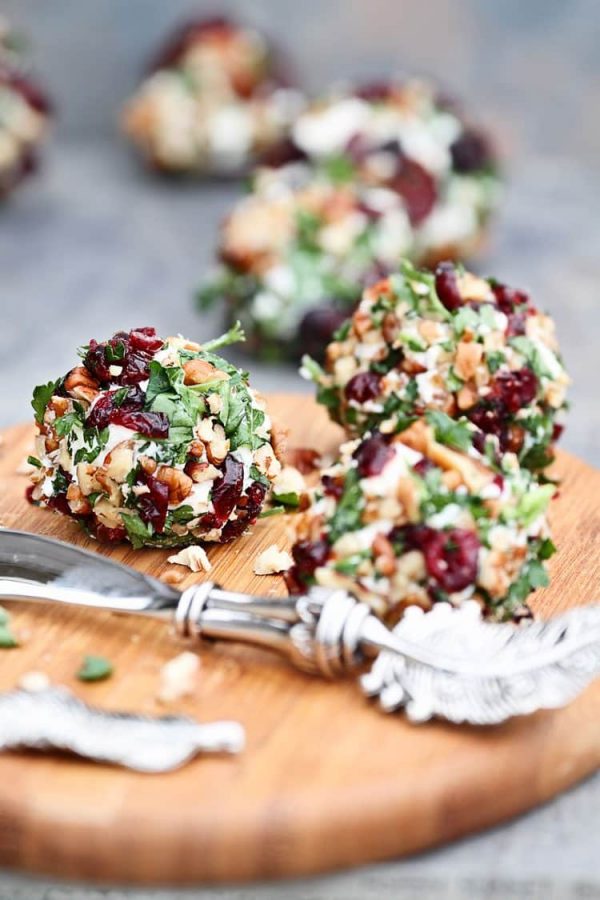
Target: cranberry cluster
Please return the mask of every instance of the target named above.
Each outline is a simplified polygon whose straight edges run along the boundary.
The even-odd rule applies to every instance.
[[[389,442],[380,432],[376,432],[371,436],[362,441],[353,454],[353,458],[357,461],[357,469],[361,478],[371,477],[380,474],[386,464],[391,458],[394,452]]]
[[[393,544],[400,544],[401,550],[416,549],[423,553],[427,572],[434,586],[448,593],[452,593],[463,590],[475,582],[478,569],[478,554],[480,547],[479,539],[473,531],[457,528],[446,531],[439,531],[426,525],[409,525],[394,528],[388,537]]]
[[[128,389],[124,399],[121,395],[122,389],[107,392],[99,395],[87,417],[85,423],[86,428],[105,428],[110,424],[121,425],[148,437],[160,439],[168,437],[169,423],[167,416],[163,413],[144,411],[145,394],[137,385]]]
[[[292,556],[295,564],[285,573],[285,580],[290,594],[301,594],[312,578],[317,568],[325,564],[330,554],[329,544],[324,540],[311,541],[306,539],[295,543],[292,549]]]
[[[84,365],[100,383],[114,383],[122,385],[134,385],[149,378],[149,364],[154,354],[161,348],[163,340],[156,336],[155,328],[145,327],[126,332],[118,332],[107,342],[98,342],[92,339],[84,358]],[[111,366],[121,368],[120,372],[114,376],[110,370]]]

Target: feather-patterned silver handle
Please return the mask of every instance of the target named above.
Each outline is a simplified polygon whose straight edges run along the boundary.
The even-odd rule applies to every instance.
[[[178,768],[200,753],[240,753],[245,742],[244,730],[238,722],[228,721],[199,724],[190,718],[171,716],[153,717],[129,713],[111,712],[89,706],[66,689],[53,687],[40,691],[17,690],[0,696],[0,749],[58,750],[96,761],[117,765],[147,773],[166,772]]]
[[[600,673],[600,605],[578,608],[546,622],[534,622],[518,626],[485,622],[474,602],[457,609],[439,603],[427,614],[411,608],[392,632],[367,607],[340,590],[314,589],[306,596],[277,599],[259,598],[220,589],[209,581],[181,593],[156,580],[90,552],[43,537],[0,529],[0,597],[34,599],[160,616],[172,608],[181,634],[203,638],[240,641],[274,649],[286,655],[296,667],[333,678],[363,666],[370,657],[380,655],[360,683],[366,695],[379,697],[382,708],[387,711],[403,707],[413,720],[420,721],[436,716],[454,722],[490,724],[540,709],[565,705]]]
[[[447,604],[436,604],[430,612],[410,608],[392,632],[367,607],[342,591],[315,589],[306,596],[284,600],[262,600],[221,590],[209,583],[183,593],[176,616],[182,633],[215,639],[240,640],[283,651],[298,667],[333,678],[359,666],[370,656],[378,655],[370,671],[359,679],[366,696],[377,697],[386,713],[403,707],[412,721],[424,721],[436,716],[455,723],[495,724],[514,716],[565,705],[600,674],[600,606],[581,607],[548,621],[518,626],[483,621],[479,606],[471,601],[456,609]]]

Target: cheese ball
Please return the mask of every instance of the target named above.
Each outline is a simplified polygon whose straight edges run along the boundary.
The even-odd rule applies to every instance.
[[[9,29],[4,21],[0,19],[0,201],[4,198],[37,168],[39,149],[47,130],[51,112],[49,101],[45,93],[29,73],[26,59],[23,54],[21,38]]]
[[[477,250],[498,196],[500,183],[496,163],[487,138],[468,126],[459,113],[440,102],[432,86],[411,80],[342,93],[314,104],[298,116],[292,128],[288,163],[256,172],[249,194],[238,202],[224,223],[218,248],[222,266],[199,292],[201,302],[224,299],[232,317],[241,319],[249,336],[248,349],[265,358],[284,357],[306,351],[319,357],[334,331],[358,301],[363,287],[396,270],[402,256],[427,265],[446,258],[464,258]]]
[[[36,388],[32,400],[38,431],[29,497],[30,501],[76,519],[90,535],[107,542],[127,540],[136,548],[184,546],[202,541],[227,542],[242,534],[258,518],[267,489],[282,468],[273,449],[271,423],[262,401],[248,385],[247,376],[213,351],[240,338],[239,329],[201,346],[182,337],[158,338],[153,327],[118,333],[104,343],[93,340],[79,351],[83,362],[58,380]]]
[[[286,576],[291,593],[301,593],[312,585],[347,589],[384,619],[397,620],[407,606],[417,605],[427,611],[438,601],[460,606],[466,600],[478,600],[486,616],[498,621],[515,620],[530,616],[526,601],[530,591],[548,582],[544,562],[553,552],[545,510],[556,488],[551,484],[537,485],[528,471],[520,468],[514,454],[505,454],[500,471],[489,466],[485,456],[471,447],[467,453],[454,448],[455,439],[446,428],[421,420],[397,435],[385,435],[378,432],[342,445],[338,461],[323,473],[309,509],[296,518],[296,539],[291,552],[295,563]]]
[[[319,401],[326,405],[332,418],[344,426],[349,434],[363,434],[377,427],[386,434],[402,430],[427,410],[439,410],[454,419],[470,422],[477,430],[480,449],[485,435],[494,436],[497,453],[514,452],[523,466],[540,471],[552,462],[554,442],[560,434],[569,378],[562,363],[552,319],[538,310],[526,293],[491,279],[480,278],[451,263],[440,263],[434,273],[419,270],[404,262],[400,272],[366,289],[359,307],[327,348],[324,369],[311,359],[304,359],[302,373],[316,382]]]
[[[123,129],[150,166],[161,171],[184,174],[240,175],[266,151],[273,152],[284,141],[291,121],[303,102],[301,94],[290,86],[273,49],[259,32],[220,17],[193,21],[184,26],[172,37],[154,62],[150,72],[124,110]]]

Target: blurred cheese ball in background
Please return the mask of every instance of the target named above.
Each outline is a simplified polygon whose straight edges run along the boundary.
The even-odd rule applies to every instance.
[[[31,76],[22,36],[11,31],[5,20],[0,18],[0,200],[5,197],[28,175],[36,170],[38,150],[47,130],[50,114],[50,103],[45,93]]]
[[[448,602],[457,607],[467,600],[478,600],[485,615],[497,620],[518,620],[530,615],[525,601],[532,590],[547,583],[544,561],[554,552],[546,518],[546,508],[556,488],[551,484],[537,485],[529,472],[520,468],[514,454],[506,454],[499,469],[491,469],[484,456],[471,447],[468,453],[456,450],[452,433],[421,420],[395,436],[378,433],[342,445],[337,463],[324,471],[309,508],[295,519],[294,567],[285,574],[290,591],[299,594],[312,585],[349,590],[382,617],[397,620],[407,606],[416,605],[428,611],[437,602]]]
[[[159,338],[152,327],[117,333],[110,340],[81,348],[82,362],[63,377],[34,389],[33,403],[38,431],[29,500],[77,519],[89,534],[107,542],[129,540],[135,548],[184,546],[202,541],[227,542],[242,534],[257,519],[268,487],[281,469],[272,444],[272,427],[263,402],[248,385],[247,376],[213,351],[240,338],[239,329],[201,346],[181,337]]]
[[[416,269],[409,263],[404,263],[400,272],[367,288],[359,306],[327,348],[324,368],[310,358],[305,358],[302,373],[317,383],[318,399],[350,434],[362,434],[377,427],[387,434],[402,430],[427,410],[436,410],[475,429],[477,447],[482,450],[486,436],[492,437],[496,455],[515,453],[523,467],[542,471],[553,459],[553,445],[561,432],[569,378],[562,363],[552,319],[538,310],[526,293],[491,279],[479,278],[449,262],[439,264],[434,273]]]
[[[285,138],[291,121],[303,103],[302,95],[291,87],[275,51],[258,31],[236,24],[224,17],[194,21],[184,26],[170,39],[153,64],[151,73],[143,82],[124,110],[123,125],[125,132],[152,167],[168,172],[187,174],[241,175],[267,151],[273,152]]]
[[[200,289],[201,304],[224,298],[233,318],[240,318],[249,336],[247,349],[266,358],[287,357],[304,349],[319,356],[333,332],[357,302],[363,286],[396,269],[402,256],[430,266],[441,259],[470,257],[482,243],[489,217],[497,202],[500,181],[489,139],[469,126],[455,107],[441,100],[432,86],[419,80],[370,86],[354,92],[341,93],[311,105],[295,120],[283,165],[257,171],[249,194],[238,203],[223,225],[219,247],[222,268]]]

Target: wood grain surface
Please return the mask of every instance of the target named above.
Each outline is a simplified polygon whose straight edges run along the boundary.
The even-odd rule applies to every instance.
[[[172,883],[248,880],[312,873],[411,853],[491,825],[543,802],[600,766],[600,683],[591,687],[569,707],[483,729],[432,724],[412,726],[398,716],[385,716],[360,696],[352,682],[330,684],[294,671],[267,652],[223,645],[199,645],[200,664],[195,695],[169,708],[201,719],[238,718],[247,729],[248,748],[239,758],[202,758],[170,775],[142,775],[71,759],[18,753],[0,755],[0,864],[48,874],[111,882]],[[18,650],[0,651],[0,691],[12,688],[26,671],[41,670],[92,704],[157,714],[166,710],[156,701],[161,666],[185,647],[161,622],[100,612],[16,603],[7,603],[24,644]],[[541,616],[598,599],[600,575],[600,473],[567,454],[559,454],[558,469],[564,480],[552,514],[558,553],[552,562],[552,585],[535,596],[534,607]],[[158,576],[168,571],[167,551],[133,551],[124,546],[108,550],[85,538],[72,522],[27,505],[23,497],[27,479],[16,470],[31,446],[32,428],[19,425],[6,431],[0,457],[0,524],[50,535],[90,547]],[[211,577],[228,587],[275,596],[286,593],[280,576],[253,576],[252,558],[271,543],[287,544],[284,516],[257,523],[251,535],[226,548],[210,547]],[[299,396],[271,396],[271,413],[290,427],[290,446],[310,446],[332,452],[341,435],[310,398]],[[84,685],[74,678],[84,654],[103,654],[115,664],[115,675],[106,682]],[[189,574],[181,588],[207,576]]]

